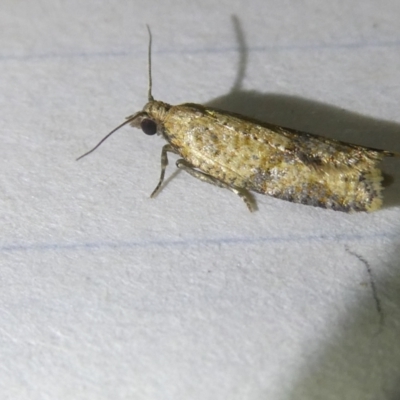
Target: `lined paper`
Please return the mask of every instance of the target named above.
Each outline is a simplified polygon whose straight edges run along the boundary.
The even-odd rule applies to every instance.
[[[162,140],[127,127],[115,134],[94,153],[77,163],[75,159],[96,144],[104,135],[145,104],[147,93],[147,32],[144,24],[149,23],[153,34],[153,93],[155,98],[174,104],[190,102],[212,105],[271,122],[359,144],[400,152],[400,50],[399,5],[395,1],[322,4],[312,0],[305,2],[162,2],[145,1],[30,2],[5,0],[0,6],[0,62],[1,194],[0,389],[4,399],[314,399],[392,399],[400,395],[398,387],[400,298],[400,177],[399,160],[385,160],[382,166],[390,184],[385,190],[384,208],[377,213],[349,215],[295,204],[257,195],[258,212],[250,214],[241,200],[228,191],[196,181],[185,173],[175,173],[175,158],[171,155],[164,187],[156,199],[148,198],[159,179]]]

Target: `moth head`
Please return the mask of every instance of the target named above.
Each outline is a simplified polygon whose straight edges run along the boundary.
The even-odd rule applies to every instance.
[[[126,118],[128,123],[133,127],[140,129],[147,135],[153,135],[162,131],[162,126],[168,112],[171,107],[169,104],[159,101],[154,100],[150,100],[144,107],[142,111]]]

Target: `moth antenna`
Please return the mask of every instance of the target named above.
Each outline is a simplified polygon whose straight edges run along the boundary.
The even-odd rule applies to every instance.
[[[121,128],[126,125],[134,121],[140,114],[141,113],[137,113],[127,118],[127,120],[118,126],[109,133],[93,148],[81,156],[76,159],[76,161],[77,161],[88,155],[93,152],[107,139],[114,133]]]
[[[149,36],[148,56],[148,77],[149,81],[148,94],[148,100],[149,102],[154,100],[153,96],[152,95],[152,79],[151,62],[152,42],[152,36],[150,28],[148,24],[146,24]]]

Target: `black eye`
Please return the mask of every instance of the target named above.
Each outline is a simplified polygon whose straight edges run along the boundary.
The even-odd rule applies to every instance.
[[[141,121],[141,128],[145,134],[150,135],[154,135],[157,131],[157,126],[155,122],[153,120],[149,119],[146,118]]]

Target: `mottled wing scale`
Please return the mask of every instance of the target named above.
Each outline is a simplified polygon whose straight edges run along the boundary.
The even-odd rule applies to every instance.
[[[171,106],[162,118],[162,133],[182,157],[194,167],[236,188],[243,188],[294,202],[348,212],[355,211],[372,211],[380,208],[382,202],[381,195],[381,172],[377,165],[383,158],[394,154],[349,144],[326,138],[248,119],[238,115],[193,104],[184,104],[177,106]]]

